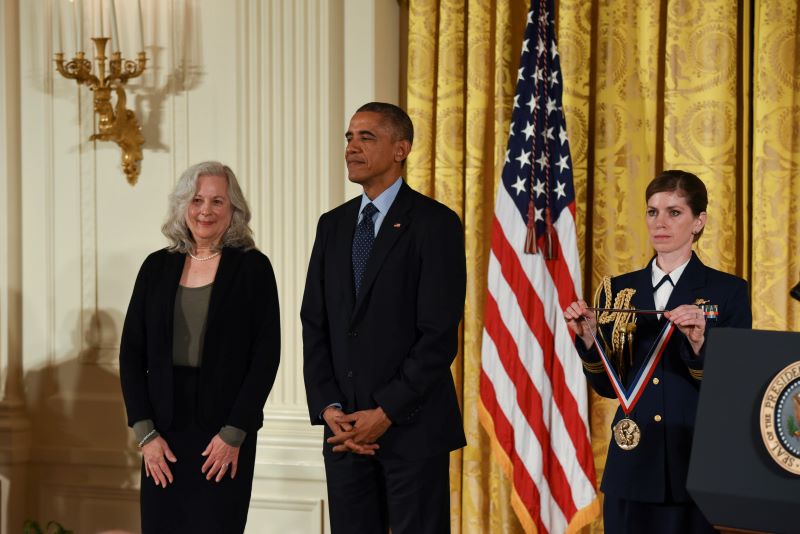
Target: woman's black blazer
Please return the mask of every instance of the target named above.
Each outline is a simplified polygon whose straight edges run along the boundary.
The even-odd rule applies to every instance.
[[[278,294],[274,274],[268,258],[259,251],[225,247],[222,252],[210,298],[199,378],[198,410],[201,426],[211,431],[219,430],[223,425],[230,425],[253,433],[263,425],[263,408],[276,376],[280,354],[280,330]],[[172,359],[174,302],[186,255],[162,249],[149,255],[139,271],[125,320],[120,347],[120,376],[129,425],[144,419],[152,419],[158,429],[169,429],[173,415],[173,388]]]

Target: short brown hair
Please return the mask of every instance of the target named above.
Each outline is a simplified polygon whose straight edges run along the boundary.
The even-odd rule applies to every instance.
[[[707,210],[708,200],[708,195],[706,187],[702,180],[694,174],[683,170],[664,170],[650,182],[646,189],[646,201],[650,199],[654,194],[661,192],[675,192],[684,197],[694,216],[698,216]],[[698,240],[702,234],[704,229],[701,229],[694,237],[694,241]]]

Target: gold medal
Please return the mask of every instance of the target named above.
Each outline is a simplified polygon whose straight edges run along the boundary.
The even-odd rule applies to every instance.
[[[623,418],[614,425],[613,432],[614,440],[621,449],[626,450],[630,450],[638,446],[641,439],[641,432],[637,424],[631,419],[627,418]]]

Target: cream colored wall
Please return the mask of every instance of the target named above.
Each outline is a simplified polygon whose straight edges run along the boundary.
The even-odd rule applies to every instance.
[[[136,186],[128,185],[121,170],[117,145],[87,141],[93,130],[90,91],[58,76],[53,67],[52,0],[3,0],[0,4],[0,356],[3,398],[0,404],[0,533],[19,532],[23,518],[56,519],[79,534],[117,528],[138,531],[138,453],[125,423],[117,369],[118,339],[137,268],[147,253],[165,244],[160,232],[168,192],[184,167],[201,160],[218,159],[229,164],[239,177],[251,205],[257,244],[274,262],[281,300],[283,348],[279,377],[267,405],[265,426],[259,434],[257,464],[247,532],[323,532],[328,527],[320,428],[308,425],[302,376],[302,351],[298,315],[307,261],[318,215],[359,191],[346,181],[342,160],[344,131],[353,109],[369,99],[397,101],[398,43],[398,8],[395,0],[143,0],[145,48],[150,60],[144,76],[128,83],[128,104],[138,115],[146,141],[141,175]],[[124,57],[134,53],[135,2],[116,1]],[[83,0],[87,35],[99,0]],[[72,24],[65,24],[65,54],[72,56]]]

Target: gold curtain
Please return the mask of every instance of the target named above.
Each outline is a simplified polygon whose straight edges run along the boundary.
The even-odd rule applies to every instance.
[[[709,189],[708,226],[696,250],[706,264],[750,280],[755,328],[800,330],[800,304],[789,299],[788,291],[800,276],[800,104],[800,17],[796,0],[733,1],[729,0],[557,0],[556,19],[564,84],[564,100],[577,198],[578,243],[583,265],[585,295],[591,295],[601,276],[641,268],[652,254],[643,222],[644,188],[659,169],[682,168],[699,174]],[[512,511],[510,485],[490,452],[490,441],[477,420],[481,338],[489,241],[494,198],[503,163],[528,0],[402,0],[405,20],[403,70],[407,78],[401,92],[418,134],[408,164],[408,180],[414,187],[452,207],[463,219],[466,234],[468,281],[462,351],[452,369],[460,389],[468,446],[451,458],[451,504],[453,533],[511,533],[524,531]],[[591,395],[591,432],[598,478],[602,473],[609,437],[609,421],[617,403]],[[600,520],[585,531],[603,532]]]

